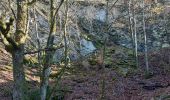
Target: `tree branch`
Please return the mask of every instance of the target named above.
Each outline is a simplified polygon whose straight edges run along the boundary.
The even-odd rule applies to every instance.
[[[65,46],[61,45],[60,46],[53,48],[48,48],[40,49],[36,51],[25,52],[24,55],[29,54],[33,54],[38,53],[42,51],[55,51],[64,47]]]
[[[13,24],[14,19],[11,17],[9,22],[7,23],[2,23],[4,22],[0,20],[0,31],[1,37],[3,41],[4,45],[8,47],[9,45],[11,48],[11,45],[13,49],[19,48],[18,47],[16,43],[12,38],[10,32],[9,34],[10,28]]]
[[[56,16],[60,8],[64,2],[64,0],[61,0],[61,1],[58,8],[56,10],[52,19],[53,24],[54,22],[55,16]]]
[[[119,0],[116,0],[109,10],[113,10],[112,9],[116,4]]]
[[[11,4],[10,0],[8,0],[9,7],[16,21],[17,18],[14,10],[11,6]]]

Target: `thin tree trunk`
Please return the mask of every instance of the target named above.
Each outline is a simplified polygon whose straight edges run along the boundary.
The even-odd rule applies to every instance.
[[[134,53],[135,53],[135,62],[136,62],[136,67],[138,67],[138,40],[137,40],[137,29],[136,29],[136,15],[135,14],[134,2],[136,2],[133,0],[131,1],[133,5],[132,17],[133,16],[133,28],[132,28],[134,31],[133,31],[134,33],[133,33],[133,38],[134,40],[133,41],[134,41]],[[134,29],[133,28],[134,28]]]
[[[105,59],[106,47],[108,36],[106,36],[108,34],[109,30],[109,21],[108,23],[109,19],[109,2],[110,1],[106,0],[106,21],[105,19],[106,24],[105,31],[103,31],[107,33],[106,34],[105,36],[107,37],[104,37],[103,43],[104,44],[102,49],[101,47],[101,55],[102,69],[102,80],[101,95],[100,100],[104,100],[106,95],[105,96],[105,91],[106,85],[105,87],[106,83],[106,77],[105,73],[106,75],[105,70],[105,61],[104,63]]]
[[[64,44],[65,48],[64,52],[65,56],[64,55],[65,65],[65,69],[68,65],[68,44],[67,46],[68,42],[67,39],[68,41],[67,37],[68,33],[67,32],[67,28],[68,14],[68,0],[64,1],[66,2],[65,8],[66,6],[65,11],[65,15],[66,13],[65,17],[64,28]]]
[[[131,6],[131,2],[132,4],[131,0],[129,2],[129,19],[130,25],[130,29],[132,40],[132,45],[134,48],[134,37],[133,24],[132,17]]]
[[[136,63],[136,67],[138,67],[138,44],[137,35],[136,22],[136,16],[134,16],[134,32],[135,44],[135,53]]]
[[[145,4],[144,0],[143,2],[143,30],[144,34],[145,48],[145,59],[146,71],[147,75],[149,72],[149,68],[148,59],[148,55],[147,42],[147,37],[145,25],[145,10],[144,12],[145,8],[144,10]]]
[[[45,100],[47,97],[47,88],[49,85],[49,76],[51,72],[51,63],[53,59],[53,54],[54,56],[55,51],[51,52],[53,51],[46,51],[45,54],[46,54],[45,59],[44,66],[41,78],[41,83],[40,92],[41,100]],[[50,7],[50,31],[47,43],[47,46],[45,47],[49,48],[53,48],[54,36],[55,38],[56,30],[56,16],[60,8],[64,1],[65,0],[61,0],[59,7],[55,10],[57,11],[54,11],[55,7],[56,4],[55,4],[54,0],[50,0],[50,4],[51,2]]]
[[[51,72],[51,62],[53,59],[54,50],[53,52],[51,51],[46,51],[45,54],[46,54],[45,59],[43,70],[41,78],[41,83],[40,92],[41,100],[46,100],[47,92],[47,88],[49,84],[49,76]],[[56,31],[56,19],[54,15],[55,14],[54,9],[54,0],[50,0],[50,4],[51,2],[50,7],[50,31],[47,43],[47,46],[45,47],[49,48],[53,48],[53,44]]]
[[[68,66],[69,61],[68,54],[68,46],[67,42],[68,44],[67,33],[67,27],[68,13],[68,0],[65,1],[65,5],[66,9],[65,7],[65,12],[66,16],[65,14],[64,28],[64,37],[63,35],[64,41],[64,50],[65,48],[64,53],[64,62],[65,64],[63,68],[58,72],[58,76],[56,76],[56,82],[52,89],[47,97],[47,100],[51,100],[52,97],[55,92],[56,89],[58,85],[61,78],[65,71]]]
[[[34,6],[34,11],[33,9],[34,17],[34,22],[36,34],[36,38],[38,47],[37,47],[39,51],[41,49],[40,40],[39,34],[37,21],[37,17],[35,8],[35,4]],[[38,52],[38,58],[37,56],[38,60],[39,72],[38,71],[40,77],[41,75],[42,77],[42,60],[40,59],[44,59],[42,57],[42,52],[40,52],[42,51]],[[41,81],[41,78],[40,79]]]

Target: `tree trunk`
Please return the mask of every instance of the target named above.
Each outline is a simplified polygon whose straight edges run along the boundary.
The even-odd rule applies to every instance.
[[[133,11],[132,13],[133,9],[130,7],[134,4],[132,4],[132,0],[129,0],[129,5],[128,9],[129,17],[129,25],[131,36],[132,42],[133,54],[135,57],[135,45],[134,32],[134,27],[133,29],[134,25],[134,21],[133,18],[134,20]]]
[[[136,21],[136,16],[134,14],[134,36],[135,42],[134,40],[135,44],[135,55],[136,67],[138,68],[139,67],[138,64],[138,41],[137,34]]]
[[[26,86],[25,75],[23,65],[23,57],[24,59],[23,52],[24,51],[23,48],[25,46],[22,46],[21,49],[19,49],[13,52],[15,53],[12,54],[13,64],[13,73],[14,81],[13,96],[13,100],[26,100],[27,96],[26,95],[27,90]]]
[[[47,94],[47,88],[49,84],[49,76],[51,71],[51,67],[49,66],[51,66],[51,62],[53,59],[54,51],[46,51],[45,61],[43,71],[41,78],[41,83],[40,92],[41,100],[46,100]],[[50,6],[50,31],[47,43],[47,46],[45,47],[49,48],[53,48],[53,44],[56,31],[56,24],[54,8],[56,7],[54,7],[55,3],[54,5],[54,0],[50,0],[51,5]]]
[[[45,57],[46,61],[45,59],[45,65],[44,66],[42,75],[41,80],[40,95],[41,93],[40,97],[41,95],[41,100],[46,100],[47,92],[47,88],[49,84],[49,77],[51,70],[51,66],[50,68],[51,62],[51,61],[53,57],[52,53],[49,51],[47,51],[46,54],[46,59]]]
[[[27,92],[25,77],[24,69],[23,65],[24,53],[24,45],[26,37],[27,23],[27,16],[28,18],[27,13],[28,15],[27,10],[28,10],[27,5],[27,0],[17,0],[17,14],[16,27],[15,40],[18,47],[19,48],[15,48],[12,53],[13,67],[13,75],[14,81],[13,96],[13,100],[27,100],[26,92]]]
[[[148,62],[149,64],[148,59],[148,51],[147,47],[148,49],[147,44],[147,37],[145,25],[145,8],[144,10],[145,6],[145,2],[143,2],[143,14],[142,12],[143,17],[142,22],[143,20],[143,30],[144,34],[145,48],[145,60],[146,70],[146,74],[149,74],[149,65]]]

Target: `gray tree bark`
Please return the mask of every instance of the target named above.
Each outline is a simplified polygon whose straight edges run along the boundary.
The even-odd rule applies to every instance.
[[[145,2],[143,0],[143,14],[142,12],[143,16],[143,20],[142,18],[143,24],[144,37],[145,45],[145,61],[146,69],[146,73],[149,74],[149,67],[148,56],[148,52],[147,41],[147,37],[145,25],[145,8],[144,10],[145,6]]]
[[[13,49],[12,55],[13,65],[13,73],[14,81],[13,96],[13,100],[27,100],[27,95],[26,97],[27,91],[25,76],[23,64],[24,54],[24,44],[26,39],[27,25],[27,20],[28,16],[27,15],[28,13],[27,0],[17,0],[17,14],[16,25],[15,40],[18,47],[18,48]]]
[[[13,95],[13,100],[27,100],[27,95],[26,97],[27,91],[26,82],[25,80],[25,76],[23,64],[23,58],[24,60],[23,51],[23,47],[25,46],[22,46],[21,49],[19,49],[13,52],[15,53],[12,54],[13,66],[13,74],[14,80]]]
[[[47,51],[45,52],[46,54],[45,59],[44,66],[41,78],[41,83],[40,92],[41,100],[46,100],[47,94],[47,88],[49,84],[49,77],[51,70],[51,62],[53,59],[54,50],[53,52],[51,51]],[[56,31],[56,21],[54,9],[55,9],[54,2],[54,0],[50,0],[50,4],[51,2],[50,7],[50,31],[47,43],[47,46],[45,47],[49,48],[53,48],[53,44]]]

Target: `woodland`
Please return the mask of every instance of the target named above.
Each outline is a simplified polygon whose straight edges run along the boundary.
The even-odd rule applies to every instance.
[[[170,100],[170,0],[0,0],[0,100]]]

